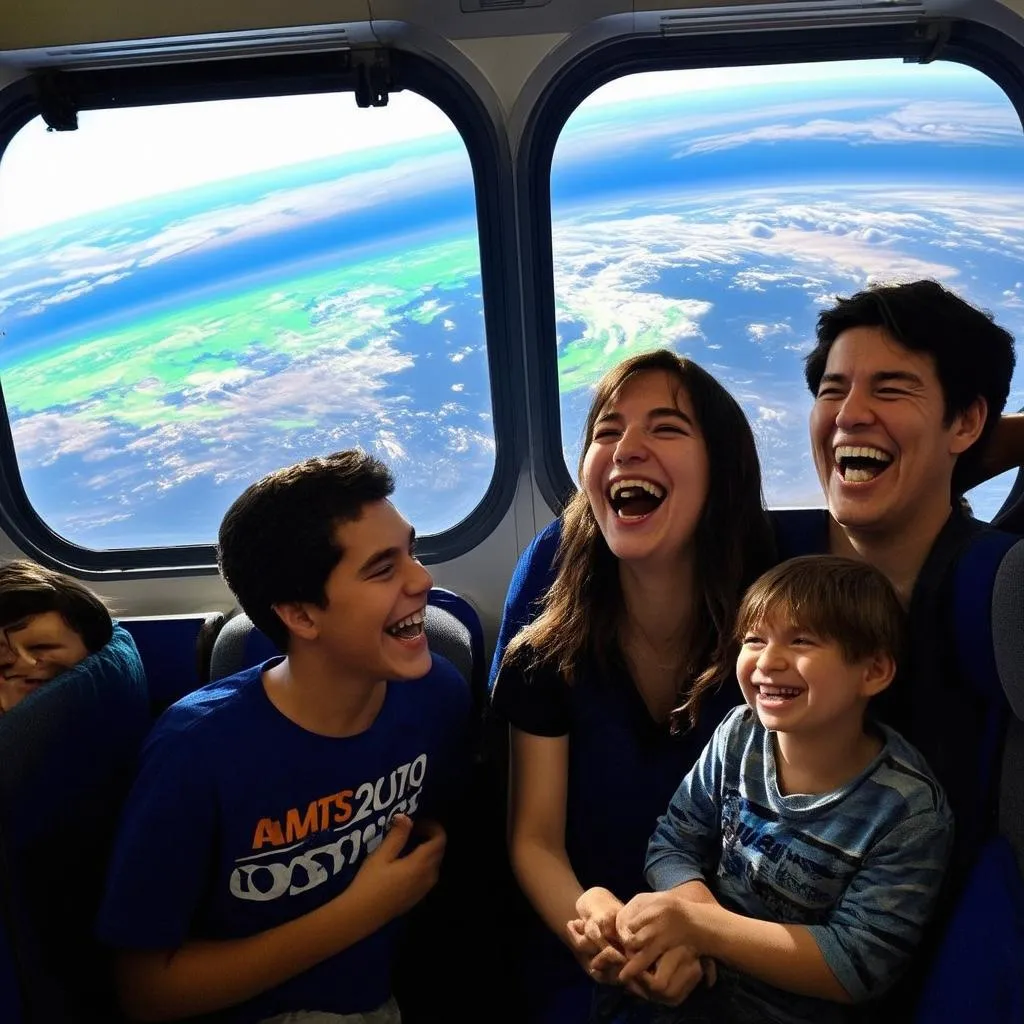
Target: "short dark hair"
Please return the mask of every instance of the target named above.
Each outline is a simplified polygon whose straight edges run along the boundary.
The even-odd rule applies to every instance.
[[[76,579],[26,560],[14,560],[0,566],[0,632],[16,628],[28,618],[49,612],[57,612],[69,627],[80,636],[85,647],[91,653],[98,651],[109,642],[113,634],[113,625],[109,611],[100,598]]]
[[[977,442],[958,457],[952,479],[952,494],[959,497],[971,482],[977,479],[977,466],[986,442],[1004,409],[1014,370],[1016,356],[1013,335],[995,323],[992,315],[975,307],[933,280],[921,280],[910,283],[871,287],[846,298],[838,298],[836,304],[818,315],[816,346],[806,358],[805,377],[812,394],[817,393],[832,345],[842,332],[857,327],[882,327],[897,342],[910,350],[932,355],[943,392],[946,425],[979,397],[985,398],[988,416]]]
[[[736,621],[737,641],[761,623],[782,620],[839,645],[846,662],[853,663],[879,653],[888,654],[898,661],[903,650],[906,616],[895,590],[885,575],[868,563],[833,555],[808,555],[787,560],[765,573],[754,582],[744,596]]]
[[[393,475],[381,461],[357,449],[311,458],[269,474],[247,488],[228,510],[219,528],[218,563],[222,576],[248,617],[284,652],[288,649],[289,631],[272,607],[278,603],[307,602],[322,608],[326,606],[325,582],[344,554],[335,537],[337,525],[359,519],[366,505],[388,498],[394,491]]]

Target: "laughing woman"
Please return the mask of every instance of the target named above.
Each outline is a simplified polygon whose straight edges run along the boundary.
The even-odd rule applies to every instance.
[[[726,711],[741,700],[733,678],[690,701],[692,684],[710,665],[729,663],[724,651],[744,587],[774,560],[771,529],[762,508],[760,471],[751,430],[740,408],[719,383],[697,365],[664,349],[625,360],[600,381],[587,418],[577,491],[562,515],[557,574],[538,617],[509,642],[493,692],[493,709],[511,725],[510,856],[518,882],[546,927],[524,954],[531,1021],[570,1024],[588,1019],[595,986],[584,970],[610,934],[609,922],[620,903],[642,890],[645,851],[654,823]],[[588,935],[569,931],[567,921],[589,917]],[[700,977],[699,965],[690,964],[692,986]]]

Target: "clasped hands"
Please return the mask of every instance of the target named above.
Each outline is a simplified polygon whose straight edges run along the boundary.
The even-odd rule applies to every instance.
[[[681,1004],[705,976],[709,985],[715,982],[714,962],[701,956],[697,931],[693,924],[687,900],[673,891],[637,894],[626,905],[607,889],[595,887],[585,891],[576,902],[577,917],[567,923],[570,944],[577,959],[592,978],[603,984],[621,984],[637,997],[672,1006]]]

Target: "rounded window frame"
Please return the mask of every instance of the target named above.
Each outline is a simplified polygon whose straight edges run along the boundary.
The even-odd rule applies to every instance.
[[[506,142],[479,98],[454,71],[417,55],[395,49],[385,49],[387,74],[398,89],[413,91],[446,113],[463,140],[473,173],[487,359],[495,449],[494,471],[486,489],[471,514],[450,528],[418,539],[418,557],[431,564],[455,558],[474,548],[495,529],[511,506],[525,452],[525,411],[516,399],[524,387],[522,367],[509,357],[517,329],[517,305],[511,298],[516,280],[506,256],[512,220],[511,160]],[[340,52],[318,52],[191,63],[52,72],[20,79],[0,92],[0,158],[15,135],[35,117],[67,117],[69,111],[147,106],[182,102],[339,92],[368,95],[365,65]],[[33,507],[22,481],[0,381],[0,527],[27,556],[54,568],[70,570],[85,579],[151,578],[217,573],[215,544],[133,548],[93,549],[58,535]]]
[[[527,119],[517,159],[517,192],[524,286],[524,333],[537,341],[526,351],[531,423],[535,424],[531,437],[531,463],[540,493],[549,506],[559,513],[577,488],[564,458],[558,380],[551,210],[551,176],[553,155],[561,132],[580,104],[601,86],[629,75],[646,72],[753,65],[816,63],[842,59],[901,59],[913,63],[928,63],[937,59],[964,64],[988,76],[1005,94],[1024,125],[1024,44],[992,28],[962,19],[930,19],[913,22],[858,27],[712,33],[666,38],[623,38],[596,45],[562,68],[541,92]],[[1024,494],[1024,466],[992,523],[996,524]]]

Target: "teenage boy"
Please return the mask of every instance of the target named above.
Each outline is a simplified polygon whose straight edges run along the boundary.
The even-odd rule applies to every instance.
[[[415,556],[413,530],[389,501],[394,481],[383,463],[359,451],[344,451],[274,472],[248,488],[227,511],[219,533],[219,563],[223,577],[252,621],[278,645],[284,655],[192,693],[169,709],[156,724],[144,748],[141,770],[124,813],[99,924],[100,938],[118,950],[119,987],[127,1014],[154,1021],[209,1013],[219,1020],[254,1022],[278,1018],[356,1024],[392,1024],[400,1019],[389,985],[398,919],[425,896],[437,880],[446,834],[432,818],[449,799],[460,771],[471,702],[466,684],[450,664],[430,655],[423,627],[431,576]]]
[[[103,651],[115,636],[115,629],[108,611],[101,600],[77,580],[26,560],[17,560],[0,565],[0,712],[8,712],[27,696],[92,654]],[[132,670],[142,671],[133,643],[125,631],[117,630],[117,650],[103,654],[123,669],[131,663]]]
[[[649,970],[655,975],[666,951],[685,946],[693,957],[715,958],[718,984],[700,989],[674,1012],[660,1011],[657,1021],[712,1021],[832,1024],[853,1019],[852,1005],[876,998],[889,989],[908,965],[936,903],[952,844],[952,816],[941,790],[921,755],[890,727],[865,720],[869,701],[890,686],[901,641],[902,610],[893,588],[881,573],[862,562],[831,556],[793,558],[765,574],[749,590],[739,611],[737,675],[746,704],[729,713],[678,790],[649,843],[645,873],[656,893],[637,895],[619,911],[614,925],[626,959],[618,980],[627,985]]]

